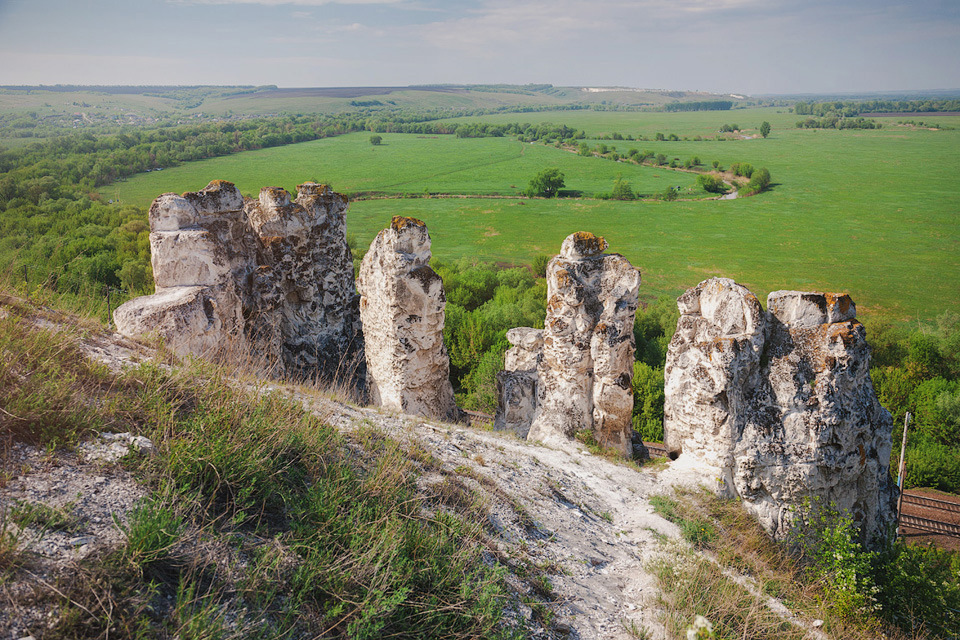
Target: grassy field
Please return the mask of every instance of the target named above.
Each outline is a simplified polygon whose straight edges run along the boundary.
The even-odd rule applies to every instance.
[[[445,193],[483,195],[518,195],[542,168],[557,166],[565,173],[567,188],[592,195],[598,192],[610,192],[618,173],[640,193],[662,192],[669,185],[684,187],[701,196],[707,195],[696,187],[696,176],[692,174],[614,162],[598,158],[583,158],[569,152],[540,144],[525,144],[509,138],[458,139],[452,136],[419,136],[411,134],[382,134],[383,144],[371,146],[369,133],[356,133],[311,142],[250,152],[191,163],[163,171],[143,174],[104,189],[104,194],[127,203],[145,205],[161,193],[200,189],[213,178],[232,180],[245,194],[256,195],[262,186],[282,186],[292,191],[300,182],[315,180],[331,184],[338,191],[352,193],[370,191],[397,194]]]
[[[397,214],[419,216],[430,225],[435,255],[443,260],[469,256],[511,263],[529,263],[537,253],[556,253],[563,238],[572,231],[587,230],[606,235],[613,250],[621,252],[643,270],[645,296],[673,295],[712,274],[734,277],[761,295],[779,288],[821,289],[851,292],[863,315],[884,314],[902,320],[925,318],[960,308],[960,201],[955,180],[960,170],[960,130],[937,131],[896,125],[896,119],[884,119],[882,130],[825,130],[795,129],[796,116],[781,108],[687,113],[556,112],[487,116],[482,121],[563,122],[597,136],[612,132],[653,137],[656,132],[712,136],[723,123],[738,123],[749,133],[767,119],[774,127],[769,139],[687,142],[608,141],[622,152],[634,147],[684,159],[697,155],[707,164],[717,159],[724,167],[738,161],[770,168],[774,189],[757,197],[730,201],[620,203],[590,200],[529,201],[482,199],[363,200],[352,205],[348,229],[364,245]],[[144,205],[161,192],[199,189],[214,177],[235,181],[246,194],[274,184],[290,188],[307,178],[330,182],[339,191],[377,190],[396,193],[446,192],[469,194],[515,194],[541,166],[558,166],[566,173],[568,187],[589,193],[608,190],[618,172],[640,192],[660,191],[668,184],[691,185],[693,175],[578,156],[540,145],[521,145],[513,140],[385,135],[385,146],[372,148],[365,133],[287,147],[246,153],[139,176],[105,190],[105,195]],[[923,118],[960,129],[960,117]]]

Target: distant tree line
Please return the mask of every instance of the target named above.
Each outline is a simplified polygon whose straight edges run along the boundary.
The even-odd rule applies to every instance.
[[[664,110],[668,112],[707,111],[730,110],[733,105],[733,101],[722,101],[712,100],[710,101],[697,101],[668,103],[664,106]]]
[[[960,111],[960,99],[926,99],[924,100],[904,100],[900,101],[888,100],[854,101],[798,102],[794,104],[794,112],[798,115],[810,115],[820,117],[834,114],[840,117],[851,117],[866,113],[889,112],[941,112]]]

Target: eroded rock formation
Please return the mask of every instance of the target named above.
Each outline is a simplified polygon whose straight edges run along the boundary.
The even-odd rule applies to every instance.
[[[405,413],[459,421],[462,415],[455,404],[452,386],[449,380],[449,359],[443,340],[443,331],[446,303],[442,280],[430,266],[430,239],[425,223],[413,218],[396,216],[390,226],[378,234],[362,261],[357,286],[360,296],[360,314],[364,332],[369,394],[374,404]]]
[[[634,347],[633,326],[638,300],[639,272],[620,254],[605,254],[606,240],[586,232],[578,232],[565,238],[560,254],[551,260],[547,268],[548,303],[543,336],[543,354],[538,366],[539,403],[527,438],[550,443],[565,443],[582,430],[591,431],[602,446],[614,448],[626,456],[631,455],[632,371]]]
[[[264,187],[258,201],[244,200],[232,182],[212,181],[202,192],[161,195],[150,208],[152,262],[156,294],[128,301],[113,314],[119,333],[131,336],[158,335],[176,354],[254,359],[274,373],[308,377],[334,375],[356,356],[359,326],[352,277],[352,261],[345,234],[346,199],[324,186],[312,183],[300,184],[295,202],[284,189]]]
[[[518,327],[508,331],[506,336],[512,347],[505,352],[505,369],[497,374],[497,396],[499,400],[493,427],[498,430],[509,430],[524,438],[527,436],[538,405],[538,367],[542,359],[543,349],[543,330],[524,327]]]
[[[855,319],[855,304],[845,295],[778,290],[768,297],[768,312],[764,312],[755,296],[729,279],[710,279],[687,292],[678,301],[681,315],[676,333],[669,347],[665,372],[665,443],[671,453],[697,457],[719,480],[721,492],[737,496],[771,534],[780,538],[787,533],[795,511],[809,499],[850,511],[867,542],[885,535],[894,515],[895,488],[889,477],[892,423],[889,413],[879,405],[869,375],[869,351],[863,326]]]

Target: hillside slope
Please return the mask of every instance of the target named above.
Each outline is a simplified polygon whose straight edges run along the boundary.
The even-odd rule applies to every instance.
[[[480,428],[448,424],[356,406],[325,391],[233,374],[222,388],[213,369],[194,366],[185,373],[163,353],[19,299],[5,298],[0,309],[0,343],[32,358],[41,342],[58,346],[23,370],[5,367],[3,481],[0,485],[0,589],[4,603],[0,634],[11,637],[89,637],[118,634],[150,619],[153,637],[308,637],[378,637],[378,610],[358,611],[350,624],[310,627],[302,618],[285,625],[283,601],[299,589],[296,569],[308,561],[295,522],[274,523],[266,500],[252,516],[238,506],[243,488],[230,483],[231,465],[217,466],[216,445],[202,450],[204,436],[240,448],[251,436],[240,434],[234,445],[229,432],[186,431],[156,414],[149,420],[128,420],[134,410],[116,398],[163,378],[187,421],[202,422],[201,411],[223,412],[224,405],[283,406],[290,416],[303,408],[314,429],[329,424],[340,434],[330,436],[365,479],[414,484],[405,519],[420,519],[427,527],[450,516],[480,523],[480,529],[459,528],[459,550],[478,546],[487,567],[498,567],[503,588],[493,626],[478,634],[479,627],[396,633],[396,637],[482,637],[676,638],[698,613],[716,613],[703,592],[693,602],[681,593],[682,585],[723,594],[747,637],[821,637],[822,613],[805,605],[805,618],[796,617],[757,587],[757,582],[717,563],[717,554],[699,551],[682,540],[700,540],[657,514],[677,490],[689,498],[705,479],[681,460],[642,466],[609,460],[579,445],[563,452]],[[74,432],[79,440],[17,436],[15,425],[30,418],[9,399],[44,372],[47,360],[82,353],[99,364],[74,363],[59,377],[80,393],[68,400],[92,411]],[[179,531],[147,559],[132,552],[146,505],[188,500],[183,485],[193,480],[175,470],[191,462],[217,469],[217,490],[202,509],[170,503],[171,523],[150,531]],[[256,589],[279,591],[257,611],[248,584],[252,570],[265,556],[276,559]],[[478,568],[452,577],[463,585],[459,608],[473,607],[470,578],[485,571]],[[229,398],[209,409],[203,395],[184,397],[184,382]],[[684,578],[684,571],[706,567],[715,573],[713,586]],[[268,420],[264,432],[267,442],[280,438],[284,428]],[[154,439],[97,435],[129,428]],[[270,468],[282,454],[257,452],[263,468]],[[233,510],[217,508],[228,483]],[[382,513],[365,535],[387,527]],[[183,457],[183,442],[195,445],[195,458]],[[306,477],[320,483],[323,471],[316,467]],[[329,451],[315,465],[336,465]],[[80,370],[100,383],[85,387]],[[288,502],[278,513],[282,520],[294,509]],[[392,476],[390,467],[401,467],[406,476]],[[847,634],[840,624],[837,637],[870,637]]]

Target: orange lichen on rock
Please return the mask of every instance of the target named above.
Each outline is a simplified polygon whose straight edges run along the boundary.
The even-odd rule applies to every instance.
[[[829,305],[832,306],[836,305],[839,309],[840,313],[844,315],[848,313],[853,302],[850,296],[844,293],[825,293],[824,295]]]
[[[403,216],[394,216],[391,221],[390,228],[398,232],[410,227],[424,227],[426,226],[424,222],[416,218]]]
[[[609,246],[605,239],[590,232],[581,231],[570,235],[564,242],[561,250],[561,254],[568,258],[587,257],[601,254]]]

